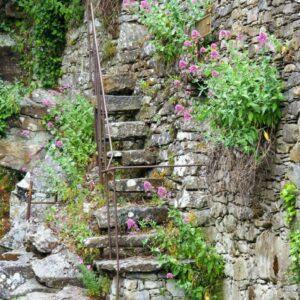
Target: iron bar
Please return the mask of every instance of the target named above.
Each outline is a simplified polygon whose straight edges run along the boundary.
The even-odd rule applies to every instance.
[[[30,219],[31,213],[32,198],[33,190],[33,182],[31,177],[31,173],[28,175],[30,176],[30,180],[27,201],[27,205],[26,220],[28,221]]]
[[[117,268],[116,266],[117,275],[116,273],[117,281],[116,286],[117,284],[116,299],[118,300],[119,298],[119,273],[120,269],[119,252],[119,233],[118,214],[117,208],[116,189],[116,171],[114,170],[112,171],[113,181],[113,203],[114,207],[115,223],[115,240],[116,254]]]

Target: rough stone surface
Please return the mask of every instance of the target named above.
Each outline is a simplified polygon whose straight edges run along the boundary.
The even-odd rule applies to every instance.
[[[118,208],[118,220],[120,225],[125,224],[128,218],[133,218],[137,223],[137,221],[146,219],[156,221],[158,225],[166,221],[167,217],[168,211],[167,207],[163,206],[162,207],[134,206],[128,206],[124,207]],[[106,207],[103,207],[95,212],[94,215],[97,220],[99,228],[108,228],[107,214]],[[111,222],[111,226],[113,226],[115,222],[114,215],[111,209],[111,216],[110,220]]]
[[[161,268],[160,264],[154,259],[148,258],[138,257],[135,257],[131,258],[120,260],[120,272],[131,273],[139,273],[137,272],[149,273],[159,271]],[[112,260],[103,260],[101,261],[97,261],[96,260],[95,265],[98,270],[116,271],[116,261]]]
[[[78,263],[78,257],[66,251],[63,251],[46,257],[42,259],[33,261],[32,264],[32,268],[36,277],[38,281],[44,284],[49,287],[61,288],[68,284],[79,285],[79,274],[76,266]]]

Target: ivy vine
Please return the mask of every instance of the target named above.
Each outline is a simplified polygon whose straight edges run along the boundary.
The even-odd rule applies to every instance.
[[[283,200],[283,206],[286,213],[285,218],[286,223],[290,228],[289,238],[290,242],[290,256],[291,262],[290,271],[292,275],[292,279],[297,283],[300,283],[300,221],[297,215],[297,197],[299,193],[298,189],[294,183],[290,182],[286,183],[281,191],[281,197]]]
[[[16,41],[16,49],[20,57],[21,65],[24,71],[24,79],[26,83],[33,81],[37,82],[41,86],[48,88],[56,85],[61,73],[62,54],[66,43],[66,32],[69,27],[78,24],[83,15],[83,5],[80,0],[16,0],[15,5],[21,18],[17,21],[9,19],[5,22],[2,21],[2,29],[7,29],[8,25],[9,31],[14,33]]]

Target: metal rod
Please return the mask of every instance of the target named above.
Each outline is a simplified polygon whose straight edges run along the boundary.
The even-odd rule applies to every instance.
[[[111,260],[112,256],[112,243],[111,230],[111,226],[110,209],[110,199],[108,183],[108,175],[109,174],[105,173],[105,190],[104,192],[107,199],[106,203],[107,207],[107,213],[108,229],[109,247],[109,257]]]
[[[119,232],[118,213],[117,209],[116,190],[116,177],[115,171],[116,173],[115,169],[112,173],[113,175],[113,187],[114,185],[113,192],[113,200],[114,208],[115,226],[115,240],[116,256],[117,266],[116,270],[117,276],[117,283],[116,299],[118,300],[119,298],[119,273],[120,269],[119,254],[119,240],[118,242],[119,236]]]
[[[30,175],[30,181],[29,188],[28,192],[27,205],[26,220],[28,221],[30,219],[31,215],[31,208],[32,202],[33,186],[33,182],[31,178],[31,172]]]

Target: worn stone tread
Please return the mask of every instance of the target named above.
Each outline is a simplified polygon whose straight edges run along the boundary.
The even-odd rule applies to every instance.
[[[140,247],[144,245],[145,241],[146,241],[154,237],[154,232],[149,232],[151,233],[146,233],[131,235],[123,235],[119,236],[118,243],[120,247]],[[109,239],[107,235],[103,236],[87,238],[84,243],[86,247],[91,248],[104,248],[109,247]],[[112,244],[114,247],[115,243],[115,236],[112,236]]]
[[[158,224],[164,223],[167,219],[168,214],[168,210],[167,206],[126,206],[124,207],[120,207],[117,209],[118,213],[118,222],[120,226],[125,226],[128,217],[132,218],[137,222],[140,220],[149,219],[154,221]],[[99,228],[104,229],[108,228],[107,211],[106,207],[102,207],[94,212],[94,215],[98,223]],[[110,220],[111,226],[115,226],[115,217],[112,208],[110,211]]]
[[[140,109],[141,107],[141,100],[142,100],[140,96],[123,96],[115,95],[106,95],[107,106],[109,114],[120,113],[132,112],[134,113]]]
[[[122,192],[126,193],[131,192],[140,192],[138,193],[144,192],[144,182],[147,181],[151,183],[154,187],[157,187],[162,185],[162,179],[156,178],[134,178],[132,179],[124,179],[116,180],[116,191],[118,192]]]
[[[145,123],[146,122],[138,121],[127,121],[123,122],[111,122],[110,125],[110,133],[113,140],[123,140],[139,138],[143,138],[147,136],[148,132],[148,128]],[[106,126],[106,132],[107,130],[107,124]]]
[[[150,257],[133,257],[131,258],[121,259],[119,262],[120,272],[125,273],[136,273],[140,272],[145,273],[157,272],[157,271],[161,270],[161,266],[159,262],[155,259]],[[100,261],[95,261],[94,264],[98,271],[116,271],[117,269],[117,261],[115,260],[98,260]]]
[[[134,150],[118,151],[108,152],[108,157],[114,156],[112,157],[120,160],[122,165],[125,166],[147,165],[151,165],[156,163],[156,157],[155,153],[149,150],[143,149],[139,150]]]

